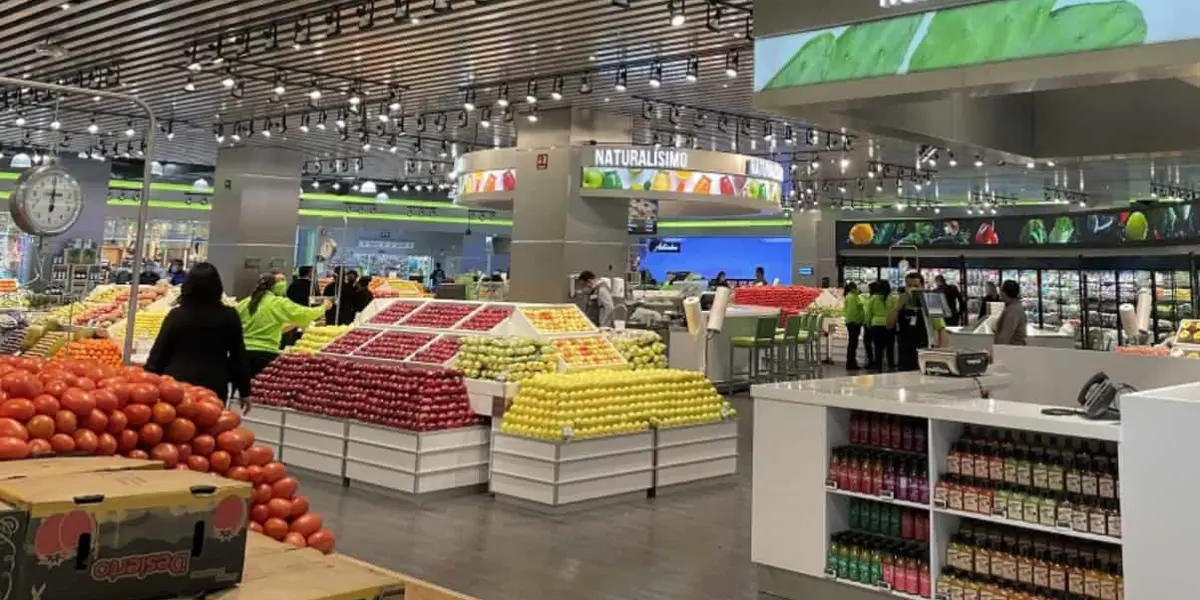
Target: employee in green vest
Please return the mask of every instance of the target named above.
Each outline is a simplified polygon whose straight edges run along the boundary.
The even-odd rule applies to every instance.
[[[850,282],[844,287],[844,319],[849,339],[847,349],[846,370],[856,370],[860,368],[857,361],[859,338],[866,323],[864,306],[856,283]],[[865,345],[867,357],[867,365],[873,363],[873,351],[868,341]]]
[[[330,300],[325,300],[323,305],[311,308],[299,305],[286,298],[286,282],[276,280],[272,273],[261,274],[252,295],[238,302],[236,309],[242,325],[249,371],[251,379],[277,357],[283,332],[285,326],[305,327],[322,317],[332,304]]]
[[[869,289],[870,295],[865,304],[864,318],[870,326],[870,333],[874,349],[872,369],[881,371],[885,368],[884,360],[886,356],[886,366],[888,370],[895,370],[894,338],[892,329],[888,325],[888,316],[891,312],[896,300],[895,296],[891,292],[891,287],[889,282],[885,280],[878,280],[870,284]]]
[[[922,307],[925,282],[922,275],[915,271],[905,275],[905,287],[897,303],[891,307],[887,316],[887,325],[895,329],[898,348],[899,369],[903,371],[919,370],[918,350],[938,346],[946,346],[948,342],[944,319],[932,316],[929,329],[925,324],[926,314]],[[935,336],[931,340],[930,332]]]

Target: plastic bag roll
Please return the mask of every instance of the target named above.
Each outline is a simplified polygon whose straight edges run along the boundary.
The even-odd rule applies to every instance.
[[[683,300],[682,304],[689,334],[694,336],[698,334],[700,330],[703,316],[698,297],[691,297]]]
[[[1139,332],[1139,317],[1135,308],[1132,304],[1124,303],[1118,307],[1118,312],[1120,320],[1121,326],[1125,334],[1131,338],[1136,339]]]
[[[623,298],[626,292],[625,285],[625,281],[623,278],[615,277],[611,281],[611,291],[613,296],[619,298]]]
[[[779,286],[780,284],[780,279],[778,278],[774,278],[771,285],[774,286]]]
[[[1151,327],[1150,317],[1153,303],[1153,298],[1148,289],[1142,287],[1138,292],[1136,311],[1138,328],[1143,331],[1149,331]]]
[[[721,331],[726,311],[730,303],[731,289],[728,287],[718,287],[715,292],[715,296],[709,314],[707,325],[707,329],[711,331],[717,332]]]

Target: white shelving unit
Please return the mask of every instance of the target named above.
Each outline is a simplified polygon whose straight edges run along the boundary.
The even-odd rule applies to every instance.
[[[242,420],[260,442],[272,448],[279,460],[290,466],[326,475],[351,484],[363,483],[406,494],[417,495],[479,486],[487,482],[490,458],[488,429],[484,425],[431,432],[415,432],[259,405]]]
[[[999,400],[980,400],[976,382],[970,379],[935,378],[910,373],[869,377],[852,377],[754,386],[755,406],[754,475],[751,560],[759,567],[760,591],[788,598],[811,598],[810,578],[818,578],[890,595],[910,596],[859,582],[838,579],[827,572],[828,547],[833,534],[849,529],[849,503],[856,499],[898,506],[929,514],[929,561],[933,598],[938,598],[937,579],[942,570],[950,539],[967,519],[1043,534],[1128,549],[1127,539],[1084,533],[980,514],[838,489],[827,482],[832,449],[850,444],[851,412],[860,411],[926,420],[930,499],[942,473],[947,473],[947,455],[967,424],[1121,444],[1121,428],[1110,423],[1042,415],[1040,405]],[[1120,495],[1124,512],[1128,487],[1123,477]],[[1126,473],[1124,445],[1118,446],[1122,473]],[[1137,522],[1132,518],[1123,521],[1123,530],[1129,532]],[[1127,581],[1137,575],[1126,568]]]

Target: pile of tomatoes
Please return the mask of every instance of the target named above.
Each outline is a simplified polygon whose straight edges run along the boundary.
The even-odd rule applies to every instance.
[[[290,476],[269,447],[256,444],[254,433],[241,425],[240,414],[227,410],[212,391],[144,371],[139,367],[120,367],[79,359],[48,362],[40,359],[0,356],[0,461],[61,454],[84,455],[114,455],[162,461],[168,467],[212,473],[247,482],[253,486],[250,529],[299,546],[309,546],[328,553],[333,550],[335,539],[304,496],[297,496],[298,481]]]
[[[102,338],[93,338],[72,341],[62,346],[55,356],[55,360],[81,359],[92,360],[102,365],[117,366],[122,365],[122,351],[112,339]]]

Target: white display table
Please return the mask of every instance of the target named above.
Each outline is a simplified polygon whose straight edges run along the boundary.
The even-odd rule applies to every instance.
[[[873,496],[871,501],[904,506],[929,513],[929,567],[934,582],[945,566],[949,541],[962,522],[997,523],[1019,530],[1053,534],[1124,549],[1125,579],[1132,598],[1159,599],[1192,597],[1189,569],[1200,555],[1193,541],[1200,532],[1200,514],[1193,509],[1200,469],[1190,460],[1172,465],[1169,459],[1200,455],[1200,440],[1194,434],[1200,419],[1200,386],[1186,389],[1198,402],[1173,402],[1174,421],[1159,415],[1159,404],[1140,405],[1141,398],[1155,395],[1150,392],[1137,395],[1135,430],[1146,437],[1123,439],[1121,425],[1072,417],[1043,416],[1041,404],[980,399],[980,384],[1002,396],[1007,384],[1023,375],[1015,372],[1007,376],[984,376],[979,384],[971,379],[929,377],[914,373],[851,377],[758,385],[751,389],[755,401],[753,455],[752,560],[758,567],[759,591],[794,599],[809,598],[864,598],[862,590],[874,587],[828,577],[826,569],[831,535],[847,529],[847,505],[855,495],[827,488],[832,450],[850,443],[851,410],[927,420],[929,496],[947,467],[947,455],[967,424],[1108,442],[1119,442],[1121,512],[1126,533],[1124,539],[1076,532],[940,507]],[[1169,426],[1171,444],[1154,441],[1157,426]],[[1173,587],[1159,584],[1165,573],[1174,573]],[[1182,526],[1167,538],[1171,523]],[[893,591],[879,591],[878,595],[904,595]]]
[[[733,305],[727,309],[722,330],[708,340],[702,331],[698,336],[693,336],[685,329],[672,329],[668,346],[669,350],[669,364],[671,368],[701,371],[705,372],[709,380],[720,387],[728,380],[731,345],[731,338],[739,336],[754,336],[757,319],[764,317],[778,318],[780,310],[776,308]],[[748,353],[743,351],[737,354],[734,361],[734,368],[739,372],[745,372],[748,366]],[[706,322],[709,314],[706,310],[703,314]],[[705,359],[705,350],[707,349],[707,365]]]

